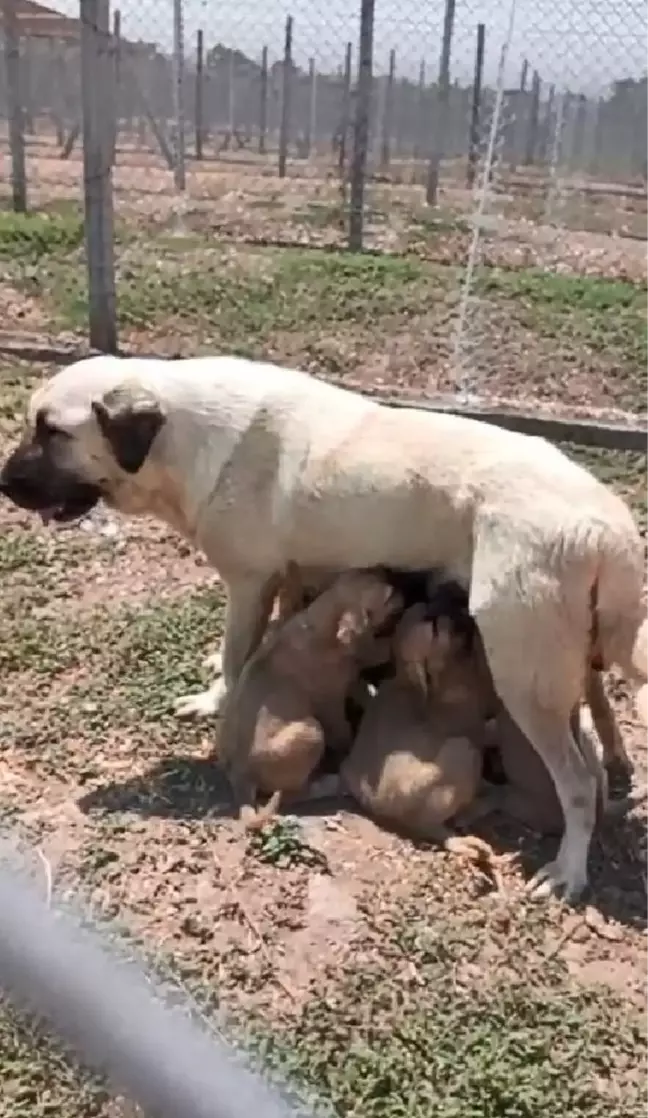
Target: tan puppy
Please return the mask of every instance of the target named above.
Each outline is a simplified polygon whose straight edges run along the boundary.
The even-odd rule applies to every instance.
[[[345,699],[370,651],[375,631],[403,605],[400,597],[384,579],[372,573],[354,572],[342,575],[305,609],[293,615],[301,591],[293,576],[281,588],[279,616],[259,648],[246,665],[226,705],[217,751],[227,770],[242,817],[249,826],[254,823],[253,806],[257,791],[274,794],[259,818],[264,821],[277,809],[281,795],[302,792],[322,757],[326,746],[343,752],[349,749],[353,741],[345,713]]]
[[[638,704],[645,720],[648,695],[648,627],[642,593],[645,563],[641,538],[626,503],[544,439],[527,437],[466,418],[411,408],[391,409],[291,369],[226,357],[169,361],[105,356],[80,361],[59,372],[32,394],[23,438],[1,468],[0,491],[17,504],[60,522],[86,514],[101,497],[126,514],[155,516],[171,525],[205,553],[226,584],[227,609],[222,651],[222,677],[203,695],[183,702],[183,711],[213,714],[219,709],[264,634],[272,601],[265,588],[290,560],[305,568],[362,569],[382,564],[411,571],[440,566],[470,591],[470,610],[478,626],[498,695],[551,774],[566,822],[556,859],[543,869],[533,884],[542,893],[563,889],[567,897],[576,897],[586,885],[588,852],[596,814],[597,783],[572,732],[572,714],[583,695],[593,628],[604,668],[617,664],[639,689]]]
[[[425,604],[408,609],[398,627],[394,639],[395,678],[383,683],[364,714],[353,749],[341,766],[341,781],[367,810],[415,837],[440,842],[446,849],[479,860],[492,858],[492,849],[476,837],[454,837],[444,824],[473,804],[481,779],[487,719],[492,712],[491,694],[479,678],[479,665],[466,644],[465,635],[457,631],[450,617],[427,621]]]
[[[559,833],[564,823],[560,803],[548,771],[497,698],[478,635],[460,588],[441,585],[430,603],[409,609],[397,629],[394,646],[396,677],[383,685],[365,713],[352,753],[340,770],[343,782],[366,808],[417,836],[436,839],[448,845],[445,821],[470,806],[463,818],[468,821],[497,808],[537,831],[548,834]],[[474,802],[482,771],[483,749],[488,744],[498,747],[507,784],[483,790],[479,802]],[[600,800],[604,803],[606,789],[594,745],[587,706],[582,708],[579,738],[584,755],[600,783]],[[605,714],[604,732],[614,714],[605,699]],[[454,848],[463,853],[462,840],[452,840]]]

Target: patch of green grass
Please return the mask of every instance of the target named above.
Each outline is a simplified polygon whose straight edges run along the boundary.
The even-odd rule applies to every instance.
[[[26,405],[31,392],[40,378],[38,374],[18,366],[0,366],[0,439],[4,436],[15,436],[23,422]]]
[[[469,221],[449,210],[441,208],[436,208],[431,212],[424,211],[417,213],[412,219],[412,228],[417,237],[425,235],[427,239],[440,234],[457,233],[472,233],[472,225]]]
[[[2,1118],[71,1118],[82,1115],[86,1118],[97,1118],[108,1113],[104,1108],[110,1097],[108,1090],[96,1079],[90,1076],[77,1065],[45,1030],[31,1020],[17,1015],[11,1007],[0,998],[0,1080],[2,1084],[0,1111]]]
[[[342,203],[315,201],[310,201],[304,209],[296,214],[297,218],[301,221],[322,229],[333,227],[345,227],[348,221],[349,208]],[[370,220],[368,214],[365,220]]]
[[[630,506],[642,530],[646,531],[648,470],[647,455],[631,452],[614,451],[564,444],[563,448],[565,452],[590,471],[603,482],[615,490]]]
[[[542,964],[536,975],[515,972],[529,957],[517,938],[510,943],[510,957],[486,962],[483,930],[464,921],[437,919],[425,926],[421,909],[410,903],[401,917],[400,927],[381,941],[381,962],[349,966],[343,976],[338,973],[335,991],[311,1000],[297,1024],[281,1034],[265,1035],[258,1045],[263,1061],[277,1067],[327,1101],[342,1118],[538,1118],[560,1114],[575,1118],[640,1118],[646,1110],[646,1031],[643,1017],[601,988],[595,990],[572,985],[565,967],[552,961]],[[539,938],[543,935],[541,918],[529,916]]]
[[[118,276],[119,315],[122,325],[140,328],[171,319],[208,327],[212,337],[215,331],[223,344],[240,352],[250,352],[277,331],[301,331],[339,323],[372,323],[379,316],[394,312],[415,314],[427,310],[431,299],[451,280],[441,271],[415,259],[293,250],[266,250],[241,254],[238,258],[215,252],[198,261],[169,252],[154,256],[150,255],[138,262],[122,266]],[[49,286],[50,294],[67,322],[79,327],[88,317],[84,274],[78,270],[65,276],[53,273]]]
[[[79,247],[83,243],[84,235],[83,217],[77,212],[64,211],[58,212],[17,214],[12,212],[0,211],[0,259],[6,258],[32,260],[68,252]]]
[[[566,345],[581,362],[588,352],[604,360],[609,366],[609,376],[614,380],[626,380],[633,386],[634,406],[643,411],[646,405],[648,342],[646,315],[646,287],[622,281],[595,277],[561,275],[534,269],[515,271],[484,269],[478,275],[476,292],[497,303],[503,303],[515,321],[547,341],[547,348]]]
[[[311,846],[305,839],[298,819],[291,817],[283,817],[274,820],[251,834],[248,844],[248,852],[259,861],[282,868],[286,868],[297,865],[305,865],[328,873],[328,864],[322,852]]]
[[[39,681],[38,696],[61,675],[73,673],[74,679],[69,688],[68,700],[50,711],[52,736],[80,730],[99,733],[110,727],[134,726],[142,719],[170,726],[175,734],[181,731],[172,713],[172,701],[178,694],[202,687],[198,668],[205,648],[217,638],[222,625],[222,598],[213,591],[203,591],[183,597],[136,608],[131,606],[111,611],[107,606],[74,618],[31,617],[27,600],[18,616],[9,611],[4,614],[4,639],[0,649],[0,671],[7,680],[14,673],[27,673]],[[5,721],[5,734],[19,745],[35,744],[35,736],[40,740],[43,728],[37,721],[26,726],[21,716],[10,729],[8,715]]]

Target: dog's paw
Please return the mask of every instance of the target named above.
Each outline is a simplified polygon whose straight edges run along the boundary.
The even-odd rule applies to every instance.
[[[207,690],[199,693],[182,696],[175,701],[175,712],[178,717],[185,718],[199,718],[212,717],[218,715],[223,707],[226,696],[226,688],[224,680],[220,679]]]
[[[202,662],[202,668],[213,673],[215,676],[221,676],[223,672],[222,659],[222,654],[220,650],[209,654]]]
[[[587,876],[573,871],[568,871],[561,863],[560,858],[543,866],[530,880],[525,887],[525,891],[533,900],[544,900],[553,895],[560,896],[568,904],[578,902],[588,885]]]

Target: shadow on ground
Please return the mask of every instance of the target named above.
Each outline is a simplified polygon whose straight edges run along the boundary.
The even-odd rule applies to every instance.
[[[133,813],[143,817],[184,820],[229,819],[233,818],[233,804],[228,780],[222,768],[209,759],[178,756],[158,762],[145,774],[132,780],[100,786],[79,799],[78,806],[84,812]],[[646,822],[634,811],[604,819],[598,826],[593,840],[590,859],[591,893],[586,899],[600,910],[601,914],[631,928],[646,928]],[[496,853],[515,853],[525,879],[555,856],[557,839],[543,838],[502,814],[494,814],[474,828],[475,833],[490,843]],[[289,806],[290,814],[306,817],[334,815],[342,810],[348,814],[362,814],[351,798],[332,797]]]

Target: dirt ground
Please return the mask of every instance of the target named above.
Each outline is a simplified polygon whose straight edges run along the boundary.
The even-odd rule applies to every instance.
[[[218,642],[223,602],[216,574],[176,536],[150,521],[127,521],[104,512],[73,528],[50,530],[5,504],[0,505],[1,620],[0,808],[40,889],[60,900],[76,896],[89,916],[134,944],[163,978],[182,988],[256,1051],[264,1068],[278,1070],[349,1118],[535,1118],[557,1112],[580,1118],[636,1118],[645,1113],[646,826],[646,746],[623,681],[610,677],[608,685],[635,767],[630,812],[600,825],[592,848],[590,896],[577,908],[529,902],[522,883],[556,845],[495,816],[478,830],[501,854],[499,886],[462,860],[389,834],[345,804],[322,804],[315,813],[290,817],[249,840],[231,818],[227,784],[207,756],[217,727],[176,720],[172,700],[207,678],[200,662]],[[118,175],[118,278],[122,342],[135,352],[191,353],[222,349],[289,362],[353,387],[413,397],[454,388],[453,346],[462,264],[470,234],[462,201],[450,188],[434,220],[423,214],[413,188],[399,185],[370,225],[383,254],[356,258],[311,248],[339,244],[343,214],[331,182],[254,178],[264,189],[221,182],[218,191],[179,210],[172,196],[150,207],[141,191],[126,203]],[[469,337],[470,377],[486,398],[612,416],[645,412],[645,244],[581,230],[552,240],[553,266],[537,225],[520,240],[524,215],[488,240]],[[33,195],[45,208],[23,220],[0,212],[0,295],[7,312],[0,342],[77,346],[83,339],[87,309],[78,205],[39,195],[40,173],[32,175]],[[34,1025],[5,1008],[0,1017],[1,1117],[123,1118],[132,1113],[114,1088],[84,1072]],[[17,437],[28,392],[54,365],[5,356],[0,371],[0,455]],[[567,449],[625,496],[645,526],[646,461],[644,456]]]

